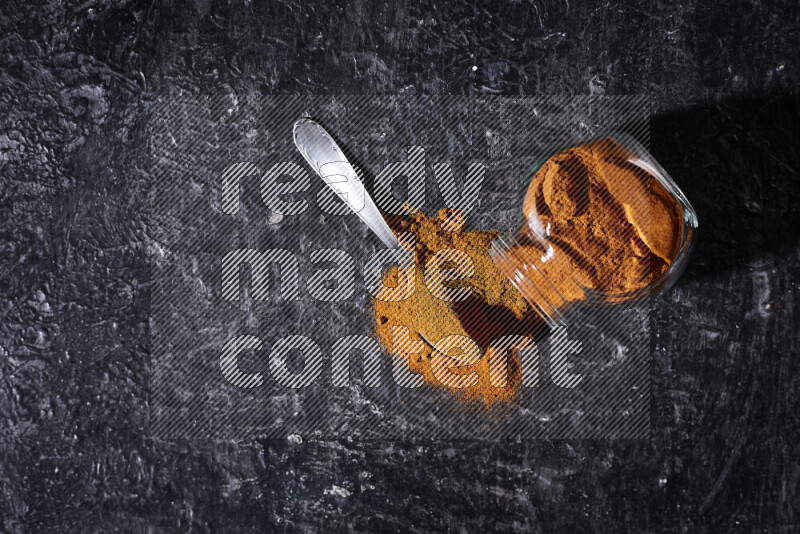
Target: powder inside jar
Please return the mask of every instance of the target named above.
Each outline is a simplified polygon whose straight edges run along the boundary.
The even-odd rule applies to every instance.
[[[518,244],[506,253],[518,264],[528,264],[526,275],[537,289],[529,298],[541,300],[545,309],[586,298],[587,292],[613,303],[645,289],[665,273],[675,258],[680,244],[682,211],[680,206],[631,151],[611,139],[602,139],[563,151],[550,158],[532,177],[523,202],[523,214],[528,224],[522,227],[531,237],[530,241]]]

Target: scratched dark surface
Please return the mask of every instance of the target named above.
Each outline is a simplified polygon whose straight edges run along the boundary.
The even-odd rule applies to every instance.
[[[800,79],[800,8],[795,1],[711,3],[642,1],[629,3],[525,2],[407,6],[399,3],[187,2],[25,2],[10,0],[0,5],[0,484],[0,530],[7,532],[245,532],[261,530],[444,531],[675,531],[794,532],[800,528],[800,389],[798,283],[800,279],[800,103],[795,93]],[[695,204],[701,225],[695,257],[682,281],[656,305],[653,321],[652,438],[643,442],[566,441],[425,443],[292,440],[249,442],[163,442],[149,438],[149,236],[145,213],[150,176],[147,145],[148,109],[155,95],[221,89],[247,92],[442,94],[647,94],[654,105],[650,147]]]

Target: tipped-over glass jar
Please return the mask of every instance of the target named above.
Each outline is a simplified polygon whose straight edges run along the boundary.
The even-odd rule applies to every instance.
[[[568,323],[571,310],[577,305],[599,306],[619,304],[670,288],[684,270],[698,223],[694,210],[676,184],[641,144],[627,134],[613,134],[604,138],[564,150],[538,161],[532,168],[522,204],[522,223],[515,235],[498,237],[492,244],[490,254],[498,266],[542,317],[551,325]]]

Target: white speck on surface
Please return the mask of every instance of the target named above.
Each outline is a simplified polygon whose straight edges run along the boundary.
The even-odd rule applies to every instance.
[[[770,282],[767,272],[763,271],[759,271],[752,274],[753,290],[753,304],[757,314],[763,319],[769,318],[770,312]]]
[[[323,490],[325,495],[330,495],[335,496],[341,498],[346,498],[350,496],[352,492],[345,488],[339,486],[333,485],[331,488]]]

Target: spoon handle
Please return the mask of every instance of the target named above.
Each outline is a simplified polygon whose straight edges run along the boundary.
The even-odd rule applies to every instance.
[[[400,243],[388,225],[345,155],[332,137],[317,123],[310,119],[304,118],[295,122],[293,129],[293,136],[295,144],[308,163],[325,182],[361,219],[389,248],[396,251],[402,248]]]

